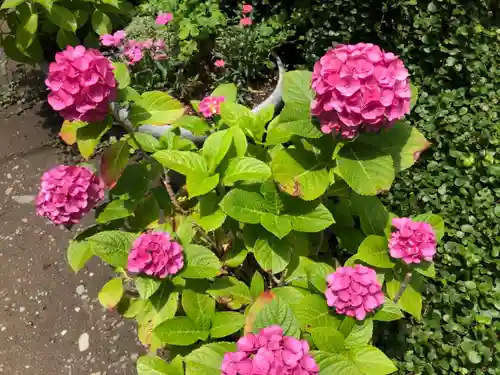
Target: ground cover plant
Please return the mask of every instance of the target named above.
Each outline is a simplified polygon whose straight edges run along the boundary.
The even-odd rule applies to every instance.
[[[361,43],[333,48],[317,62],[313,71],[286,72],[283,91],[284,108],[278,114],[272,106],[255,113],[238,102],[235,84],[222,84],[201,101],[191,101],[197,115],[185,115],[184,104],[163,91],[138,92],[131,87],[127,64],[112,63],[97,50],[71,46],[57,56],[48,74],[49,104],[66,119],[61,134],[68,142],[75,142],[84,157],[90,157],[100,138],[115,123],[127,132],[104,151],[98,172],[86,165],[56,167],[44,173],[37,201],[37,213],[69,228],[95,207],[97,223],[75,237],[68,247],[68,262],[78,272],[93,255],[116,269],[118,276],[103,286],[98,299],[106,307],[137,321],[139,339],[152,351],[168,346],[169,362],[155,356],[142,356],[137,363],[138,374],[326,374],[346,369],[357,374],[390,374],[398,369],[373,343],[373,327],[402,318],[404,311],[420,319],[423,287],[435,273],[432,260],[444,231],[444,221],[431,212],[400,219],[386,210],[376,195],[390,188],[397,173],[410,168],[429,144],[420,132],[401,120],[416,101],[417,89],[411,86],[407,70],[399,57],[372,44]],[[159,139],[135,130],[142,124],[172,124],[174,128]],[[179,136],[179,126],[208,137],[200,145]],[[351,250],[351,255],[335,251],[334,243]]]

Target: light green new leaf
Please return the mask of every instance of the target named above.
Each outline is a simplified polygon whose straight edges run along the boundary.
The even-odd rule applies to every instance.
[[[132,103],[129,116],[129,119],[134,126],[138,126],[143,124],[158,125],[168,125],[180,118],[184,112],[184,107],[182,103],[164,92],[158,91],[149,91],[151,92],[146,92],[141,95],[141,100],[135,103]]]
[[[293,196],[299,197],[308,201],[313,200],[323,195],[330,183],[328,171],[316,158],[314,153],[302,150],[294,149],[282,149],[275,154],[271,166],[274,179],[280,184],[281,190]]]
[[[267,180],[271,175],[271,170],[267,164],[257,159],[250,157],[241,157],[232,159],[224,173],[223,182],[226,185],[232,185],[235,181],[256,182],[261,182]]]
[[[106,283],[102,288],[98,295],[98,299],[102,306],[108,309],[114,308],[120,301],[123,295],[124,290],[123,287],[123,283],[121,278],[114,278]]]
[[[359,323],[357,320],[349,333],[345,339],[345,346],[348,348],[354,348],[366,345],[372,339],[373,333],[373,321],[371,318],[367,318]]]
[[[187,178],[187,188],[190,198],[207,194],[209,192],[215,189],[219,182],[219,173],[212,176],[206,176],[194,174],[190,174]]]
[[[404,317],[404,315],[401,310],[393,301],[386,297],[383,305],[381,309],[376,312],[373,319],[377,321],[384,321],[388,322],[391,321],[398,320]]]
[[[209,172],[213,173],[224,157],[227,153],[231,145],[232,139],[232,133],[228,130],[224,130],[222,131],[218,131],[210,135],[205,141],[201,152],[206,161],[208,168]]]
[[[224,196],[219,205],[226,214],[234,219],[244,223],[255,224],[260,223],[260,218],[262,214],[266,212],[264,199],[259,193],[238,189],[234,189]]]
[[[130,85],[131,80],[129,72],[126,63],[114,62],[113,64],[114,70],[113,70],[115,77],[118,83],[118,88],[120,89],[124,89]]]
[[[221,342],[217,342],[215,343],[211,343],[203,346],[190,352],[184,359],[186,366],[185,375],[221,375],[221,366],[225,352],[233,352],[237,349],[235,343]]]
[[[103,231],[87,238],[87,242],[90,244],[92,252],[106,262],[113,266],[118,267],[126,268],[129,252],[132,246],[133,242],[137,237],[137,234],[119,231]]]
[[[271,213],[263,213],[261,216],[261,223],[264,228],[273,234],[280,239],[286,236],[292,229],[292,225],[290,219],[286,216],[278,216]]]
[[[107,15],[99,10],[96,9],[93,13],[92,16],[91,22],[94,30],[98,35],[102,35],[111,33],[112,29],[112,25],[111,20],[108,15]]]
[[[277,296],[271,302],[267,304],[257,313],[252,329],[253,332],[258,332],[260,329],[274,325],[279,325],[283,330],[284,335],[299,338],[301,333],[299,323],[294,313],[287,303]]]
[[[366,346],[360,347],[354,349],[351,353],[352,358],[357,368],[361,371],[366,374],[373,375],[387,375],[397,371],[397,368],[391,360],[381,351],[375,347],[371,346]]]
[[[203,331],[206,332],[210,331],[212,318],[215,316],[215,302],[209,295],[198,293],[190,289],[185,289],[182,294],[181,302],[183,309],[186,314],[195,324],[199,328]]]
[[[109,203],[105,206],[104,210],[100,212],[96,219],[97,223],[103,224],[115,220],[120,219],[134,215],[134,205],[129,201],[118,200],[114,200]]]
[[[147,300],[160,288],[161,282],[160,280],[149,277],[140,277],[140,276],[135,278],[135,285],[140,295],[143,300]]]
[[[283,92],[282,96],[285,103],[294,103],[309,104],[313,98],[313,93],[311,87],[312,73],[308,71],[303,71],[298,70],[285,73],[284,77],[283,86]]]
[[[309,210],[303,211],[299,211],[286,216],[291,220],[293,230],[300,232],[307,232],[314,233],[319,232],[327,228],[335,222],[331,213],[322,203]]]
[[[212,323],[210,334],[211,338],[220,338],[225,337],[234,333],[242,329],[245,323],[245,317],[243,314],[236,312],[217,312],[213,318]]]
[[[138,375],[185,375],[179,372],[173,365],[167,363],[159,357],[153,356],[143,356],[138,359],[136,364]]]
[[[19,25],[16,32],[16,45],[20,50],[24,50],[28,48],[32,43],[36,35],[37,30],[38,26],[38,14],[31,14],[22,25]]]
[[[183,316],[179,316],[165,321],[154,329],[154,333],[162,343],[181,346],[188,346],[193,344],[199,340],[203,340],[208,334],[208,332],[204,331],[195,325],[193,321],[187,317]]]
[[[190,244],[184,247],[185,266],[179,274],[179,276],[186,278],[197,279],[212,278],[218,275],[221,271],[222,266],[218,258],[212,251],[202,246]]]
[[[234,83],[231,83],[227,84],[222,84],[215,88],[215,89],[210,96],[216,97],[220,97],[220,96],[224,97],[224,102],[235,102],[237,98],[237,87]]]
[[[414,84],[410,84],[411,92],[410,111],[415,106],[418,100],[419,96],[419,87]]]
[[[67,251],[67,257],[68,263],[74,272],[77,272],[82,269],[90,258],[94,255],[88,242],[84,241],[79,242],[75,241],[70,241]]]
[[[25,0],[5,0],[0,7],[0,9],[5,9],[14,8],[21,4],[25,2]]]
[[[307,295],[311,294],[305,289],[295,287],[291,286],[284,286],[282,287],[273,288],[272,291],[273,294],[279,297],[289,305],[293,311],[293,306],[298,303]]]
[[[337,158],[338,172],[341,176],[356,193],[363,195],[376,195],[383,191],[389,190],[394,179],[395,175],[394,161],[390,155],[381,153],[372,148],[367,148],[366,145],[356,143],[344,146],[339,153]]]
[[[230,308],[235,310],[239,309],[243,306],[250,304],[253,300],[250,290],[246,284],[233,277],[224,276],[224,277],[217,278],[207,291],[207,293],[220,303],[226,305]]]
[[[370,235],[364,239],[359,248],[357,254],[357,259],[361,260],[369,265],[381,268],[392,268],[396,265],[392,260],[389,254],[388,243],[387,238],[380,236]]]
[[[423,275],[430,278],[435,278],[436,276],[436,272],[435,268],[434,263],[430,263],[426,262],[418,265],[414,265],[414,270],[422,275]]]
[[[246,136],[244,131],[239,127],[233,127],[229,129],[233,136],[233,144],[236,152],[236,156],[240,157],[245,156],[248,146],[248,144]]]
[[[77,29],[78,25],[77,20],[75,16],[71,11],[64,7],[56,4],[54,4],[51,9],[50,14],[49,12],[49,17],[52,22],[53,23],[66,30],[75,33]]]
[[[332,329],[326,329],[323,327],[315,328],[311,330],[312,339],[316,347],[320,350],[329,352],[333,353],[340,352],[345,349],[345,342],[344,337],[339,331]]]
[[[181,174],[188,176],[193,175],[204,176],[208,176],[208,168],[204,158],[200,155],[194,152],[188,151],[166,150],[156,152],[152,155],[160,164]]]
[[[274,117],[275,109],[274,105],[270,105],[266,107],[261,109],[256,113],[254,114],[254,118],[253,129],[254,133],[261,135],[264,133],[266,124],[270,122],[273,118]]]
[[[284,240],[281,240],[265,232],[258,236],[260,237],[256,240],[252,251],[260,267],[266,271],[275,274],[283,271],[290,262],[293,249],[290,243]]]

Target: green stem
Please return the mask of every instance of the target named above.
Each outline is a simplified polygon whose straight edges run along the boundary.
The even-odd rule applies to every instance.
[[[410,284],[412,276],[412,272],[408,272],[405,276],[404,280],[403,280],[397,293],[394,298],[394,303],[397,303],[404,293],[409,284]]]

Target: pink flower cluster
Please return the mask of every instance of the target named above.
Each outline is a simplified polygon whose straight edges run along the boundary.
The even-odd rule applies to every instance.
[[[280,326],[274,325],[269,327],[261,329],[259,333],[255,334],[250,333],[240,339],[237,343],[238,351],[225,354],[221,367],[222,371],[222,375],[317,375],[320,370],[314,359],[309,354],[309,346],[306,340],[297,340],[296,338],[288,336],[283,336],[283,331]]]
[[[123,39],[125,38],[126,34],[124,30],[119,30],[112,34],[107,34],[100,36],[100,40],[102,45],[104,46],[111,47],[119,47],[122,43]]]
[[[162,13],[158,14],[156,19],[155,22],[158,25],[166,25],[171,21],[173,20],[173,14],[168,12],[166,13]]]
[[[406,264],[417,263],[424,261],[431,262],[436,252],[437,241],[435,233],[431,225],[427,223],[414,221],[408,218],[394,218],[391,223],[397,230],[391,234],[389,242],[389,249],[391,257],[398,259],[402,259]]]
[[[381,285],[377,278],[376,272],[372,269],[358,264],[353,267],[338,267],[333,274],[328,275],[327,279],[328,285],[325,294],[329,306],[335,307],[337,313],[352,317],[356,317],[357,321],[365,319],[366,315],[384,303],[384,296]]]
[[[223,68],[225,67],[225,61],[221,59],[217,59],[219,60],[216,60],[214,64],[216,66],[214,67]]]
[[[220,104],[226,99],[222,96],[217,97],[211,96],[207,96],[200,102],[199,106],[199,110],[205,118],[209,118],[215,115],[220,113]]]
[[[243,16],[240,20],[239,22],[240,26],[244,27],[247,26],[251,26],[253,22],[251,18],[246,15],[250,13],[253,11],[253,6],[249,4],[243,4],[242,11]]]
[[[149,39],[145,41],[128,40],[124,46],[123,54],[128,60],[128,65],[133,65],[142,60],[144,56],[144,52],[148,51],[152,55],[153,59],[158,61],[166,59],[168,57],[165,53],[165,45],[164,40],[160,39],[155,40]]]
[[[341,45],[331,49],[315,64],[312,81],[312,87],[316,94],[315,99],[312,103],[312,113],[320,119],[321,129],[324,133],[336,132],[347,138],[352,138],[362,131],[376,132],[382,128],[390,126],[410,111],[411,88],[408,78],[409,74],[402,61],[398,56],[392,53],[387,53],[377,46],[372,44],[359,43],[354,45]]]
[[[61,165],[51,169],[43,174],[41,181],[41,188],[36,200],[36,211],[38,215],[46,217],[56,224],[75,224],[99,202],[104,198],[104,184],[101,179],[86,167],[70,166]]]
[[[140,235],[134,242],[128,257],[128,271],[138,273],[142,273],[151,276],[162,278],[178,273],[184,266],[184,258],[181,245],[175,241],[171,241],[170,235],[166,232],[152,231]]]
[[[116,98],[116,82],[113,72],[113,67],[108,59],[95,49],[87,49],[82,46],[73,47],[68,45],[65,50],[56,54],[55,59],[49,66],[49,73],[45,83],[51,91],[48,97],[48,102],[53,109],[60,112],[61,116],[70,121],[77,120],[92,122],[104,120],[109,111],[109,102]]]

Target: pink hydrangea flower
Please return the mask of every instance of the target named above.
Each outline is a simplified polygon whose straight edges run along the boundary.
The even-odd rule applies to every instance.
[[[249,4],[244,4],[242,9],[242,13],[245,14],[251,13],[253,10],[253,6]]]
[[[312,81],[312,87],[316,94],[312,106],[312,113],[319,118],[322,132],[327,133],[336,132],[347,138],[352,138],[362,131],[376,132],[382,128],[389,127],[396,121],[404,117],[410,110],[411,91],[408,72],[400,58],[392,53],[387,53],[377,46],[370,43],[360,43],[353,45],[341,45],[331,49],[315,63]]]
[[[397,230],[391,234],[389,242],[390,255],[394,258],[401,259],[407,264],[416,263],[420,263],[423,261],[431,262],[436,252],[437,241],[435,233],[431,225],[427,223],[414,221],[408,218],[394,218],[391,223]]]
[[[101,54],[98,50],[86,48],[82,46],[73,47],[69,45],[65,50],[56,54],[55,59],[49,66],[49,73],[45,83],[50,90],[48,97],[48,102],[53,109],[59,112],[63,118],[70,121],[77,120],[93,122],[104,120],[109,111],[109,102],[115,99],[117,84],[113,72],[113,67],[109,60]]]
[[[199,106],[199,110],[203,115],[205,118],[209,118],[216,114],[220,114],[220,104],[226,99],[222,96],[218,97],[209,96],[205,98],[200,102]]]
[[[170,275],[175,275],[184,265],[184,258],[182,248],[180,244],[171,240],[170,236],[167,232],[152,231],[140,235],[134,242],[128,257],[128,269],[130,272],[141,273],[160,278],[164,278]]]
[[[217,59],[219,60],[216,60],[214,64],[216,66],[214,67],[223,68],[225,67],[225,61],[221,59]]]
[[[248,17],[243,17],[242,19],[241,17],[239,24],[244,27],[245,26],[251,26],[252,24],[252,19]]]
[[[155,22],[156,22],[157,25],[165,25],[169,23],[169,22],[173,20],[173,14],[169,12],[167,13],[162,13],[158,14],[158,15]]]
[[[317,375],[320,370],[314,359],[309,354],[309,346],[307,340],[299,340],[293,337],[287,336],[283,336],[283,330],[280,326],[274,325],[269,327],[261,329],[257,334],[250,333],[239,339],[237,343],[238,351],[226,353],[221,366],[222,371],[222,375]]]
[[[384,303],[384,296],[381,285],[377,278],[376,272],[372,269],[358,264],[353,267],[338,267],[333,274],[328,275],[327,279],[328,285],[325,294],[329,306],[335,307],[338,314],[354,317],[358,320],[363,320],[369,312],[373,311]]]
[[[99,202],[104,198],[104,183],[99,177],[86,167],[70,166],[60,165],[49,170],[42,175],[41,182],[41,188],[36,199],[36,213],[41,216],[46,217],[56,224],[75,224]]]
[[[123,30],[119,30],[112,34],[107,34],[100,36],[101,44],[104,46],[114,47],[118,47],[122,42],[126,35],[125,31]]]

